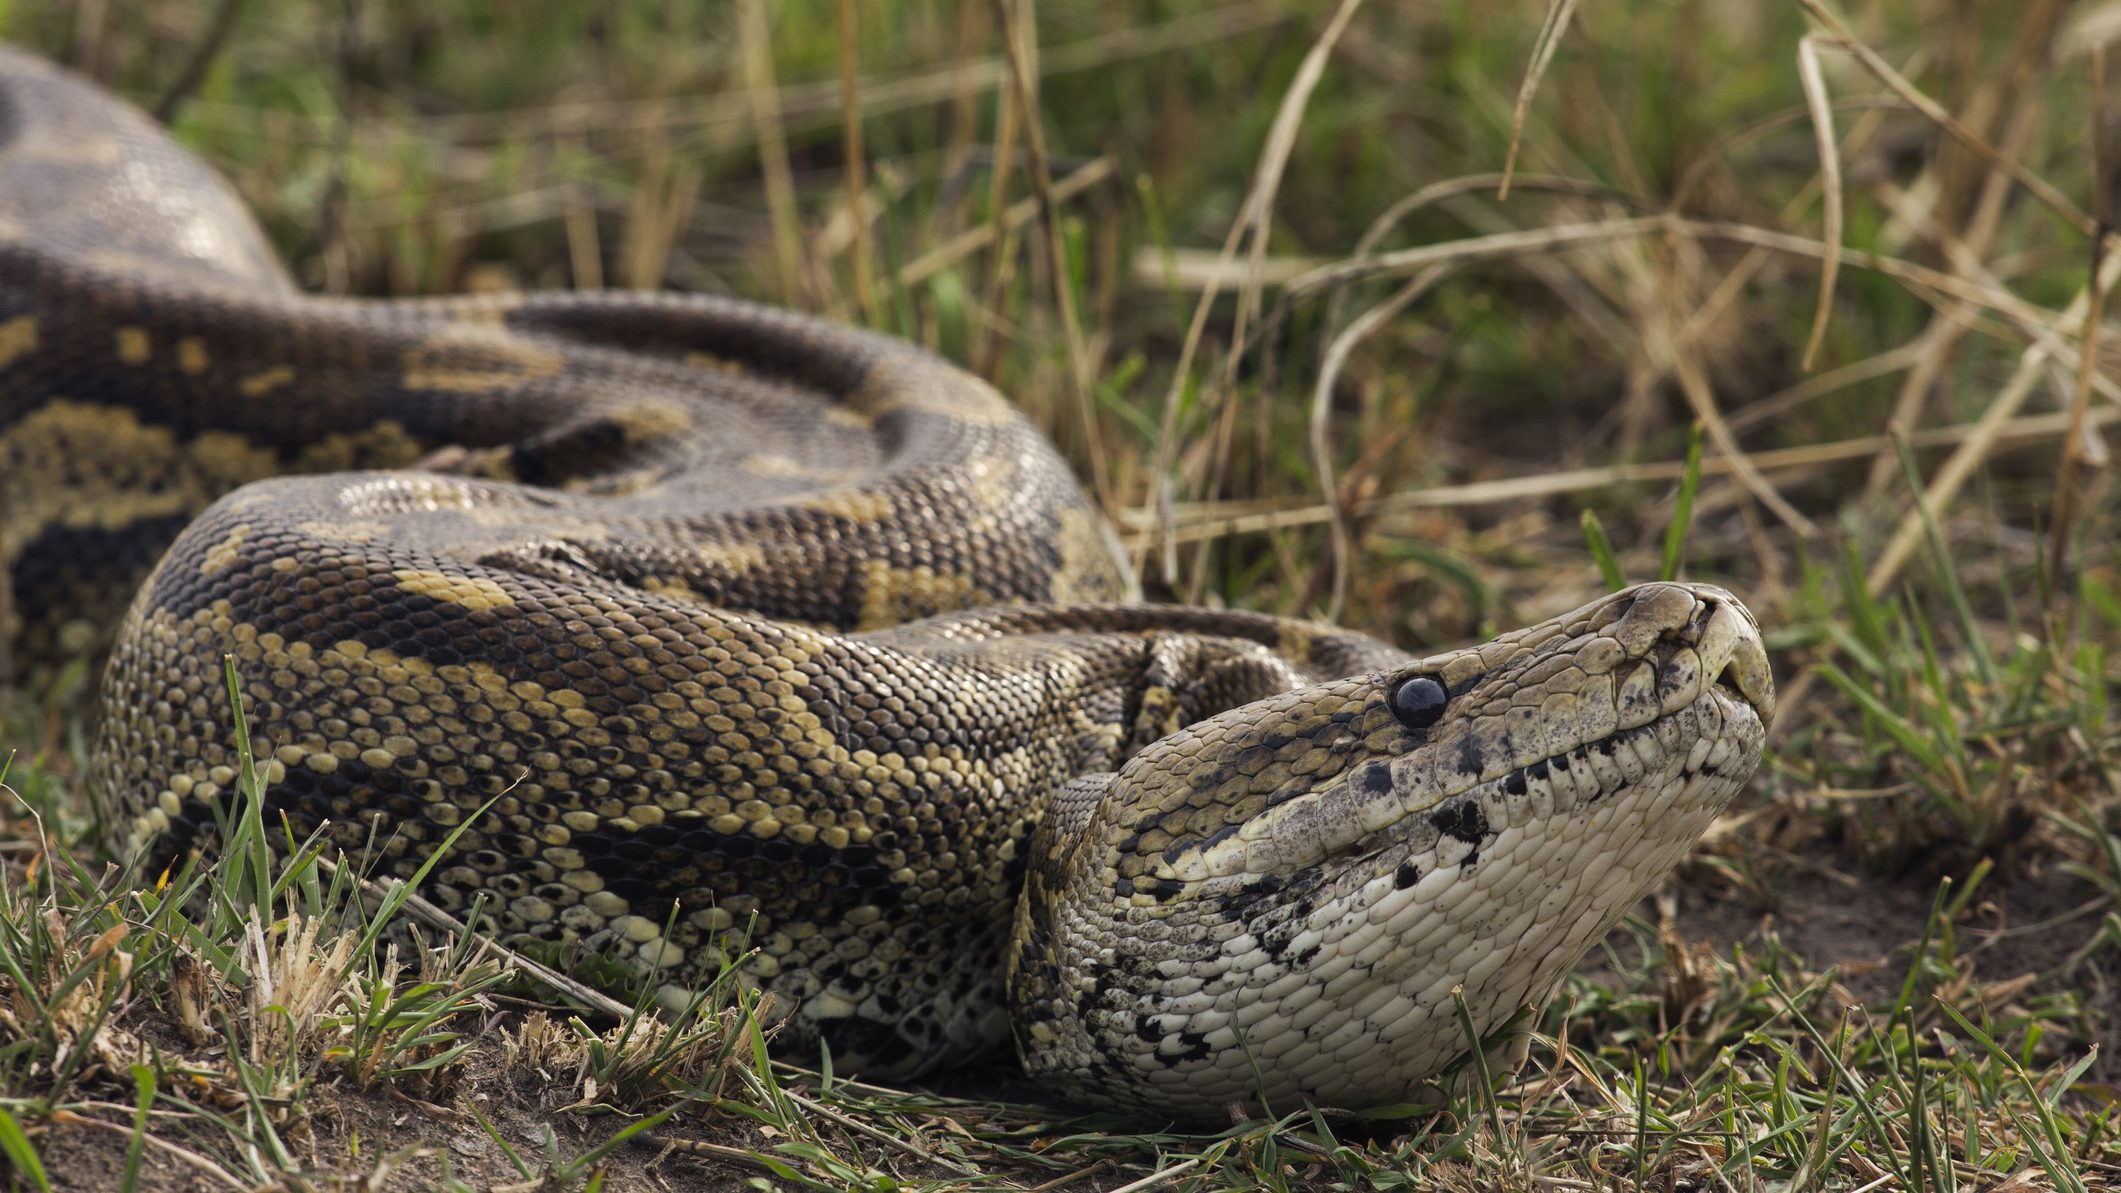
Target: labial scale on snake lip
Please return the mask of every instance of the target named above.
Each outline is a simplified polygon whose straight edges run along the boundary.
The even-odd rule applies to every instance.
[[[115,626],[92,778],[114,847],[167,857],[212,845],[213,809],[232,798],[236,759],[220,661],[234,658],[274,812],[406,875],[461,828],[424,892],[447,908],[486,896],[491,929],[510,944],[591,950],[676,1000],[732,962],[788,1016],[778,1041],[804,1057],[829,1044],[839,1070],[904,1079],[1009,1047],[1055,1095],[1197,1120],[1240,1106],[1368,1106],[1410,1098],[1466,1047],[1453,989],[1484,1033],[1545,998],[1578,956],[1680,857],[1755,768],[1774,695],[1756,625],[1732,595],[1705,584],[1649,584],[1469,649],[1419,659],[1350,631],[1248,613],[1134,604],[1108,528],[1050,446],[987,385],[908,344],[770,308],[695,295],[555,294],[410,301],[330,301],[300,294],[228,187],[134,110],[29,56],[0,52],[0,542],[15,605],[10,644],[31,669]]]

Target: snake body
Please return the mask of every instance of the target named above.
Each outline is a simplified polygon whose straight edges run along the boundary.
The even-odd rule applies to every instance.
[[[1452,991],[1484,1034],[1546,996],[1579,955],[1680,857],[1756,766],[1773,689],[1752,616],[1710,585],[1648,584],[1471,649],[1421,659],[1344,630],[1248,613],[1135,604],[1107,528],[1048,444],[985,384],[906,344],[768,308],[710,297],[593,294],[417,301],[331,301],[300,295],[226,185],[123,103],[24,54],[3,52],[0,75],[0,547],[13,597],[7,636],[26,667],[81,648],[114,623],[91,780],[115,847],[171,858],[210,844],[238,765],[221,661],[233,657],[275,815],[408,874],[459,830],[425,892],[451,909],[484,897],[489,928],[513,945],[594,952],[675,1002],[725,969],[776,995],[786,1048],[870,1074],[913,1076],[1009,1046],[1057,1094],[1196,1119],[1239,1106],[1372,1105],[1404,1099],[1468,1046]]]

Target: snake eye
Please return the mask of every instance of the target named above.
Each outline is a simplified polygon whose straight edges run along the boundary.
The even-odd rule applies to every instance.
[[[1401,682],[1391,695],[1390,706],[1393,713],[1407,728],[1419,730],[1428,728],[1438,721],[1444,712],[1448,698],[1446,690],[1436,679],[1426,676],[1417,676]]]

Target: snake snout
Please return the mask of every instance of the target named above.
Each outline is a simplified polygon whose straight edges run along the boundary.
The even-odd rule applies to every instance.
[[[1605,632],[1627,655],[1650,665],[1655,670],[1658,712],[1668,714],[1708,693],[1719,693],[1735,707],[1747,707],[1765,725],[1773,720],[1775,694],[1771,671],[1755,617],[1734,595],[1714,585],[1661,582],[1639,586],[1614,595],[1619,615]]]
[[[1699,660],[1704,692],[1721,690],[1725,696],[1753,709],[1764,726],[1772,721],[1776,700],[1771,670],[1755,617],[1733,594],[1710,584],[1679,585],[1694,607],[1674,635],[1679,649],[1692,652]]]

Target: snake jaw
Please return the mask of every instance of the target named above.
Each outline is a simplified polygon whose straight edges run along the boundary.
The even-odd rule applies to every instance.
[[[1406,1100],[1466,1049],[1452,994],[1461,992],[1481,1034],[1545,999],[1576,959],[1690,848],[1756,767],[1773,705],[1772,683],[1754,619],[1730,594],[1703,584],[1640,586],[1489,644],[1237,709],[1145,751],[1110,783],[1068,866],[1035,874],[1019,914],[1019,946],[1027,913],[1068,926],[1039,936],[1061,955],[1019,956],[1012,986],[1026,1067],[1084,1095],[1186,1117],[1213,1117],[1233,1102],[1284,1112],[1299,1100],[1355,1108]],[[1275,790],[1248,787],[1229,765],[1262,740],[1247,734],[1248,716],[1301,725],[1306,702],[1336,711],[1293,765],[1260,768]],[[1416,673],[1439,677],[1451,695],[1442,718],[1422,732],[1400,727],[1385,705],[1395,686]],[[1177,835],[1164,831],[1199,800],[1202,783],[1224,783],[1220,798],[1250,814],[1226,829]],[[1187,824],[1214,823],[1196,809]]]

